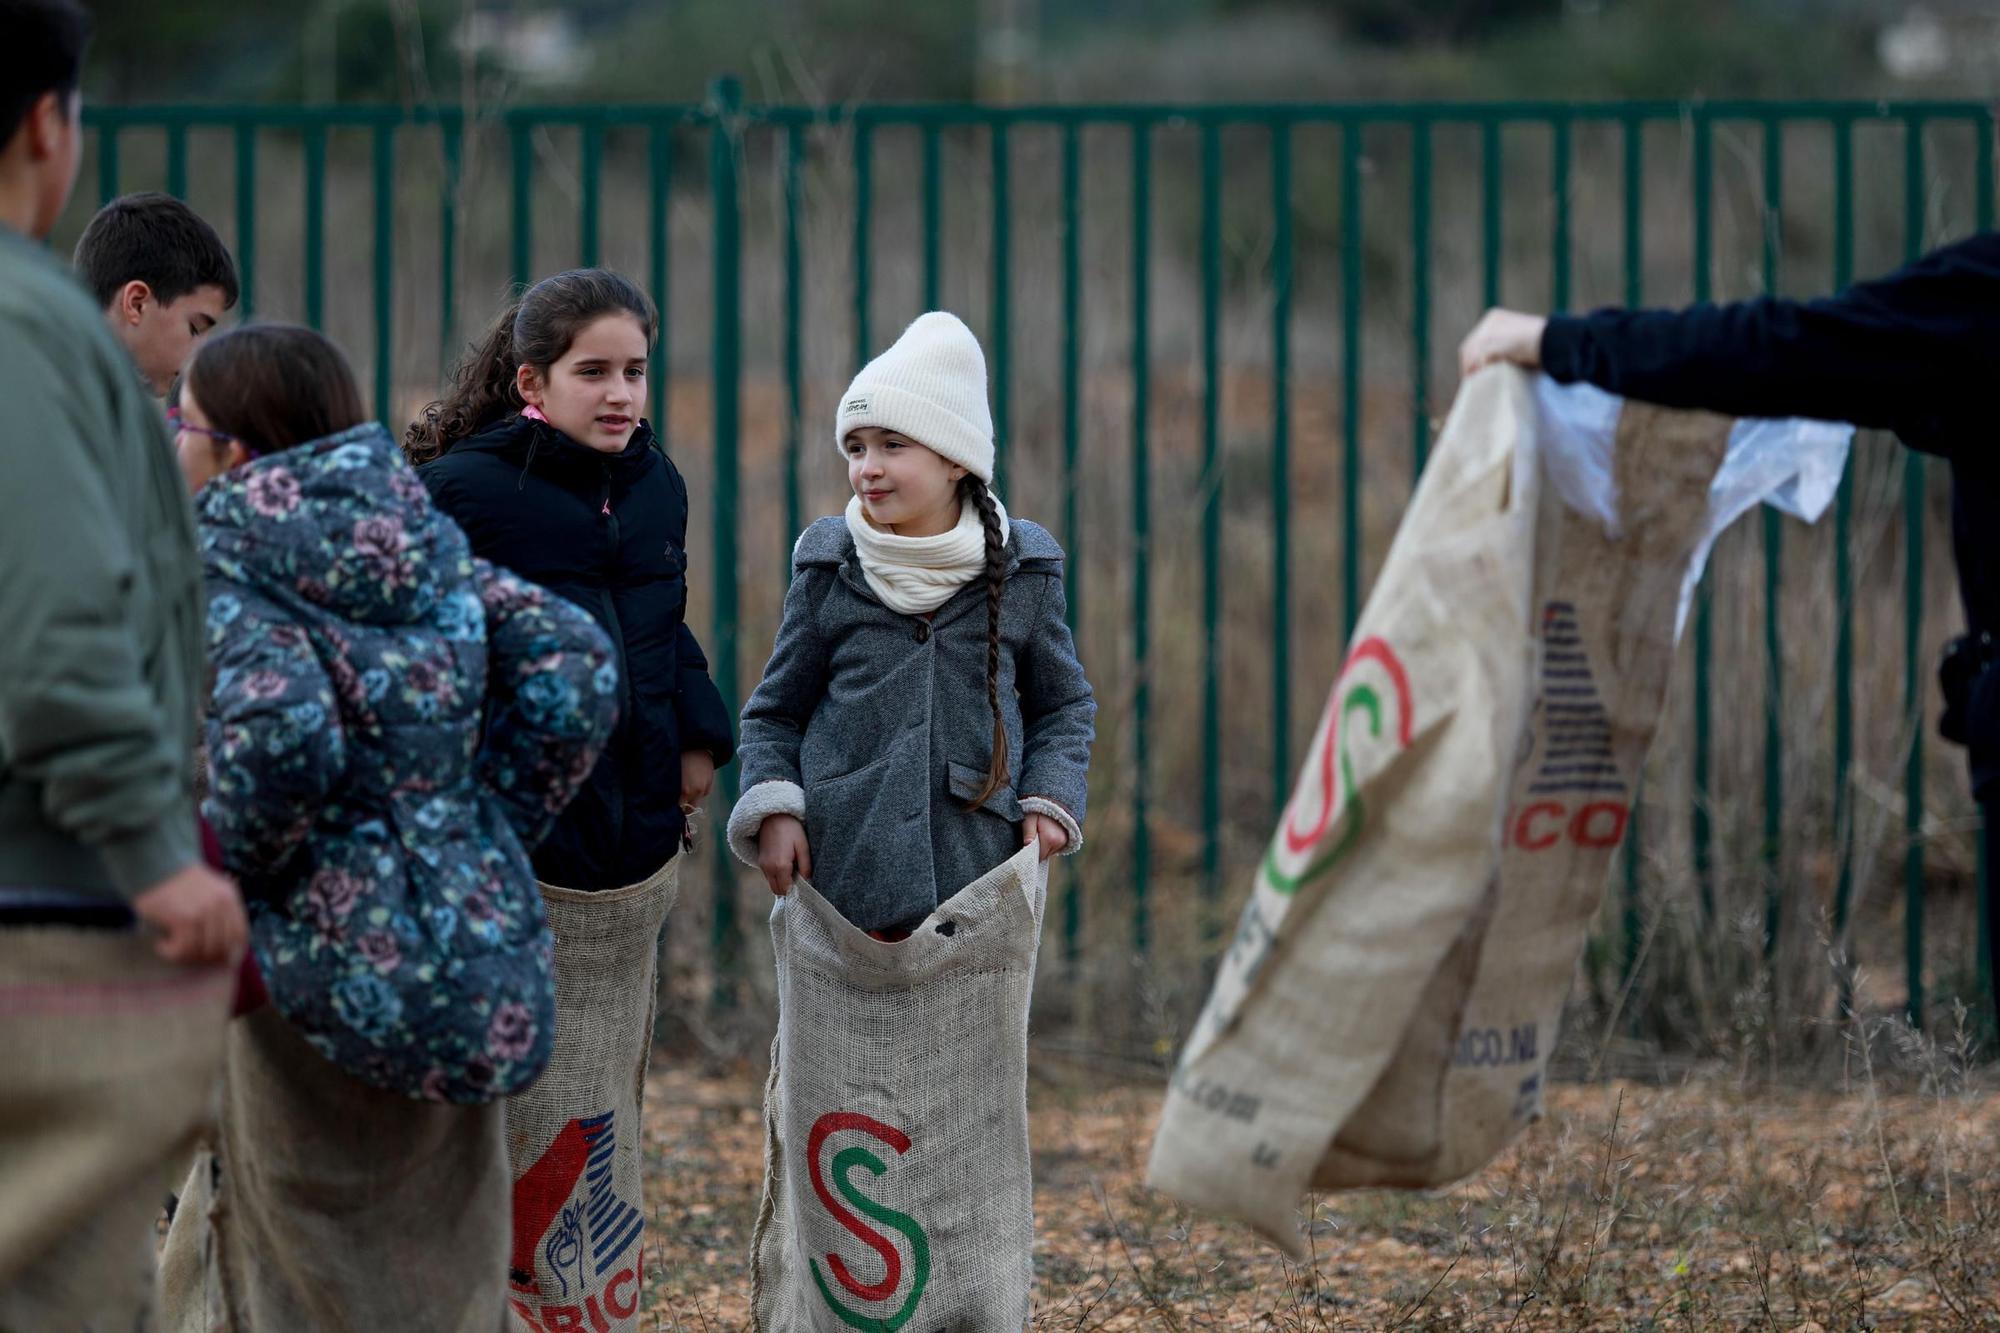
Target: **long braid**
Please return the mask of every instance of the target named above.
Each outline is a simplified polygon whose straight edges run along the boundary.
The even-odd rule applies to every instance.
[[[975,810],[1009,783],[1008,741],[999,692],[1001,634],[1000,625],[1006,553],[997,510],[992,494],[980,477],[969,473],[960,481],[960,495],[977,507],[984,533],[986,560],[985,572],[988,588],[987,693],[993,720],[992,756],[984,786],[966,808]]]

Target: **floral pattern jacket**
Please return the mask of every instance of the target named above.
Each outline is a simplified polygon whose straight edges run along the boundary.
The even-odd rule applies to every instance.
[[[275,1005],[321,1054],[362,1080],[418,1098],[480,1103],[527,1087],[546,1064],[555,1032],[551,939],[528,854],[590,771],[617,718],[618,678],[609,640],[587,615],[561,599],[473,557],[460,528],[439,512],[385,430],[373,423],[264,458],[216,478],[195,499],[208,595],[208,649],[216,671],[206,735],[211,786],[204,808],[251,909],[253,947]]]

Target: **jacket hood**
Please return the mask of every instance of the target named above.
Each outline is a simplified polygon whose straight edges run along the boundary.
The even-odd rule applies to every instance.
[[[211,571],[275,595],[280,601],[301,601],[350,621],[373,624],[408,624],[431,617],[440,600],[469,573],[470,548],[457,526],[433,508],[426,491],[383,426],[368,423],[255,461],[215,478],[195,497],[204,562]]]

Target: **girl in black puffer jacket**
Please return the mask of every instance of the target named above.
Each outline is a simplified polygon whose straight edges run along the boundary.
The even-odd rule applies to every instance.
[[[533,1313],[539,1298],[574,1307],[592,1300],[621,1321],[638,1277],[638,1097],[650,1035],[656,935],[676,891],[686,820],[735,751],[729,715],[685,621],[687,488],[641,413],[657,316],[644,292],[608,270],[577,270],[543,280],[507,311],[461,365],[449,394],[408,430],[404,447],[436,503],[464,529],[476,554],[558,594],[595,616],[614,644],[623,695],[617,728],[601,760],[533,858],[557,937],[558,1038],[548,1075],[509,1107],[514,1172],[514,1297]],[[569,1225],[581,1208],[593,1218],[588,1230]],[[617,1158],[608,1183],[596,1167]]]

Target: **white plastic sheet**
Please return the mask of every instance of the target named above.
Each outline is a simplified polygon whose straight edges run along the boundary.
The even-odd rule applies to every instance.
[[[1848,424],[1791,418],[1737,420],[1729,438],[1725,458],[1710,487],[1707,528],[1690,566],[1678,600],[1675,636],[1679,636],[1714,541],[1731,523],[1761,502],[1807,522],[1816,522],[1833,498],[1844,470],[1854,428]],[[1613,539],[1619,536],[1618,499],[1612,463],[1615,434],[1623,399],[1588,384],[1561,385],[1545,375],[1536,377],[1535,389],[1539,440],[1548,483],[1572,510],[1596,518]]]

